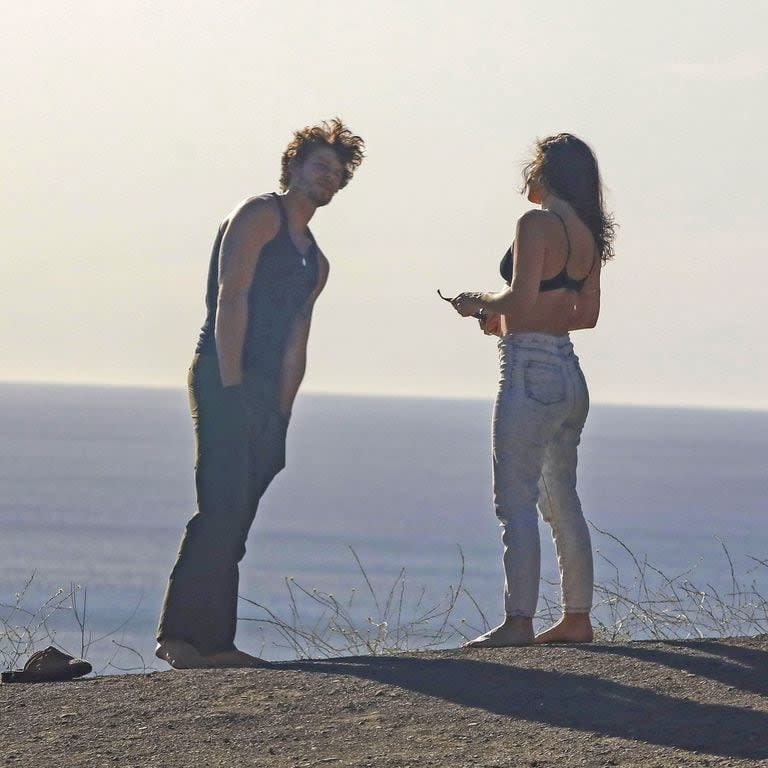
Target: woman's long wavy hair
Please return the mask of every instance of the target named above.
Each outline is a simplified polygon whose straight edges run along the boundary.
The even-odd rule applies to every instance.
[[[598,247],[603,264],[614,256],[613,246],[615,223],[612,215],[605,211],[602,184],[595,155],[586,143],[569,133],[561,133],[537,141],[535,157],[523,168],[523,192],[530,181],[534,180],[543,184],[550,192],[570,204],[579,217],[590,230]]]
[[[293,160],[298,164],[302,163],[311,151],[319,147],[328,147],[334,150],[344,169],[340,187],[345,187],[364,158],[365,145],[362,138],[354,134],[345,126],[340,118],[337,117],[313,126],[308,126],[294,133],[292,140],[282,155],[280,185],[281,191],[285,192],[290,184],[291,164]]]

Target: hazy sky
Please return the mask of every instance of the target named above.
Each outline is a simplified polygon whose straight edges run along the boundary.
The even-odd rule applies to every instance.
[[[616,260],[605,269],[599,328],[573,334],[595,401],[768,408],[768,352],[763,325],[768,291],[768,232],[764,215],[768,125],[768,2],[647,1],[643,3],[490,0],[478,2],[332,0],[280,2],[50,2],[33,3],[4,3],[0,50],[3,79],[0,130],[3,300],[0,304],[3,379],[182,386],[204,312],[203,298],[210,248],[219,220],[243,197],[277,189],[280,155],[295,128],[338,114],[368,142],[368,157],[349,186],[313,219],[313,231],[331,262],[331,278],[315,312],[306,388],[314,391],[492,397],[497,376],[495,344],[436,297],[437,286],[448,292],[499,288],[498,260],[511,241],[516,218],[529,206],[519,194],[520,168],[535,138],[566,129],[586,139],[597,153],[619,229]]]

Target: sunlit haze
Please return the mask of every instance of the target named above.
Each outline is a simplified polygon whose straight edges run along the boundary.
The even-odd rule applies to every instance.
[[[436,292],[498,289],[498,261],[512,240],[516,218],[531,205],[519,194],[520,168],[537,136],[570,130],[594,147],[618,224],[615,259],[603,272],[603,310],[597,329],[572,334],[596,402],[768,408],[768,357],[763,327],[768,275],[768,234],[764,214],[768,124],[768,2],[479,2],[252,2],[47,2],[5,4],[0,36],[3,258],[2,379],[182,387],[204,312],[203,297],[211,244],[220,220],[241,198],[277,189],[280,156],[294,129],[338,114],[367,141],[367,157],[351,184],[312,220],[313,233],[332,264],[329,283],[315,310],[306,391],[491,398],[498,378],[495,344],[436,297]]]

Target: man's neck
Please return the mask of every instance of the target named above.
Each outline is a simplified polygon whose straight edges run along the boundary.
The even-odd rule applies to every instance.
[[[283,196],[283,200],[288,220],[289,226],[293,231],[300,232],[304,231],[315,212],[317,207],[308,197],[301,192],[296,190],[290,190]]]

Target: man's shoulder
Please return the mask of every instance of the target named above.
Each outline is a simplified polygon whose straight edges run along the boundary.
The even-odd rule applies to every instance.
[[[279,204],[274,193],[266,193],[261,195],[249,197],[239,202],[224,220],[228,228],[233,226],[249,229],[253,228],[274,230],[275,234],[279,230],[281,222],[281,217]]]
[[[234,216],[244,216],[267,215],[274,214],[279,217],[279,205],[276,193],[264,193],[264,194],[248,197],[238,203],[230,214],[229,218],[234,218]]]

